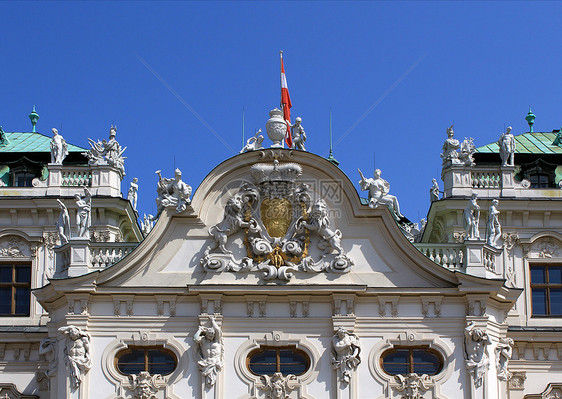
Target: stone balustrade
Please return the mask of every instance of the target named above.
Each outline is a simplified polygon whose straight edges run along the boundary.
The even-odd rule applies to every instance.
[[[473,189],[500,189],[502,186],[502,175],[501,171],[497,168],[473,168],[471,171],[471,184]]]
[[[90,259],[91,267],[95,269],[102,269],[110,266],[117,262],[130,253],[139,243],[115,242],[105,242],[103,243],[90,243]]]
[[[452,270],[462,270],[466,265],[465,259],[466,259],[464,247],[462,244],[450,244],[416,243],[415,245],[419,251],[435,263]]]
[[[85,167],[66,167],[61,170],[61,186],[66,187],[83,187],[81,186],[91,187],[92,183],[92,173],[91,168],[83,166]]]

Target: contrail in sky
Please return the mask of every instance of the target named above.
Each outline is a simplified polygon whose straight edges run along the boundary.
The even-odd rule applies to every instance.
[[[345,133],[335,142],[334,147],[338,145],[344,139],[374,110],[388,95],[392,91],[410,74],[425,57],[428,54],[424,54],[407,69],[405,73],[390,86],[365,112],[351,127],[347,129]]]
[[[166,87],[193,115],[215,136],[226,148],[234,154],[238,153],[204,120],[202,116],[201,116],[184,100],[182,96],[173,89],[152,67],[141,57],[137,54],[134,54],[144,66]]]

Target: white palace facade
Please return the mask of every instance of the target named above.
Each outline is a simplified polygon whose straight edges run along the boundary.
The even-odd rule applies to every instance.
[[[477,148],[469,141],[458,142],[451,127],[443,149],[442,189],[434,188],[426,223],[417,227],[400,214],[398,202],[378,173],[357,185],[337,167],[336,162],[303,150],[283,148],[284,121],[274,109],[266,126],[271,142],[264,149],[260,139],[251,140],[242,152],[212,169],[194,194],[176,169],[172,178],[161,177],[158,183],[158,216],[138,224],[135,186],[122,198],[123,152],[113,127],[108,140],[84,143],[89,149],[67,144],[58,133],[48,137],[36,132],[37,113],[31,113],[33,132],[0,132],[0,399],[359,399],[553,399],[562,397],[562,149],[560,131],[541,133],[529,132],[513,136],[508,132],[497,142]]]

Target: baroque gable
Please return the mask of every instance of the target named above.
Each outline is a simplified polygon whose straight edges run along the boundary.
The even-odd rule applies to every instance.
[[[389,210],[383,207],[373,209],[362,204],[353,184],[342,171],[321,157],[300,151],[280,150],[262,150],[239,155],[220,164],[203,181],[186,210],[178,213],[174,208],[164,208],[150,235],[127,257],[115,265],[101,272],[98,284],[141,286],[164,284],[171,286],[230,284],[256,285],[277,284],[319,284],[355,286],[416,287],[455,287],[458,281],[453,273],[438,266],[424,256],[404,237]]]

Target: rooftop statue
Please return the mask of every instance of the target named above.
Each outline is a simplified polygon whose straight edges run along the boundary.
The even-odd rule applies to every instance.
[[[432,186],[430,189],[430,202],[434,202],[439,200],[440,190],[439,191],[439,186],[436,179],[434,177],[432,180]]]
[[[460,147],[459,159],[461,163],[467,166],[471,166],[474,165],[474,159],[473,155],[475,152],[475,147],[473,138],[465,138],[461,144]]]
[[[163,178],[160,170],[156,171],[159,177],[157,188],[158,197],[156,199],[158,215],[160,214],[165,207],[170,207],[175,206],[177,214],[183,212],[191,202],[190,195],[191,197],[192,190],[191,186],[182,181],[182,172],[176,167],[174,178]]]
[[[361,171],[358,169],[361,179],[359,182],[362,191],[368,191],[369,207],[375,208],[382,204],[389,206],[399,219],[404,217],[400,212],[400,209],[398,201],[396,197],[389,194],[390,186],[388,182],[381,178],[381,170],[377,168],[374,172],[374,178],[365,178]]]
[[[447,134],[448,138],[445,141],[442,148],[443,152],[441,155],[444,165],[449,162],[453,164],[455,163],[459,163],[458,159],[459,157],[458,151],[460,147],[459,140],[454,138],[454,131],[453,129],[454,125],[451,125],[447,130]]]
[[[89,228],[91,224],[91,194],[88,189],[84,186],[84,195],[80,197],[80,194],[75,194],[75,198],[78,209],[76,216],[77,230],[77,237],[82,238],[89,238]]]
[[[249,138],[246,142],[246,144],[240,152],[241,153],[258,150],[263,148],[262,144],[264,140],[264,136],[260,134],[262,131],[260,128],[255,134],[253,137]]]
[[[487,225],[488,235],[487,244],[494,247],[498,247],[499,240],[502,236],[501,225],[499,220],[499,216],[500,212],[497,208],[500,200],[494,199],[489,209],[489,213]]]
[[[464,219],[464,225],[466,233],[467,239],[479,239],[479,227],[480,207],[477,203],[477,194],[473,193],[463,213]]]
[[[89,138],[87,139],[92,149],[82,154],[89,158],[89,164],[94,165],[99,165],[108,164],[115,167],[121,171],[122,175],[125,175],[124,164],[125,157],[122,156],[127,147],[122,148],[116,139],[116,127],[112,125],[110,129],[109,141],[105,140],[95,142],[95,141]]]
[[[71,238],[70,218],[67,208],[64,203],[57,199],[60,208],[60,212],[58,220],[56,224],[58,232],[60,237],[61,245],[68,243],[68,238]]]
[[[130,203],[135,211],[137,210],[138,188],[138,178],[133,178],[133,180],[130,184],[130,185],[127,198]]]
[[[142,220],[140,220],[141,230],[144,236],[148,235],[152,229],[154,225],[154,219],[153,215],[149,214],[150,215],[144,214],[144,216]]]
[[[337,370],[340,381],[346,383],[350,382],[352,373],[358,366],[361,362],[360,356],[361,348],[358,336],[341,327],[339,327],[332,338],[332,345],[333,351],[332,362],[333,368]]]
[[[62,327],[58,330],[67,336],[66,345],[64,352],[66,357],[65,362],[70,372],[71,385],[74,389],[78,388],[84,376],[90,369],[92,365],[90,350],[90,337],[86,332],[75,326]]]
[[[498,139],[499,152],[502,162],[502,166],[514,166],[514,155],[516,148],[515,136],[511,132],[513,127],[508,126],[505,133],[502,133],[499,140]]]
[[[224,348],[221,329],[216,322],[214,316],[210,315],[211,327],[207,327],[200,325],[193,339],[197,345],[198,343],[200,360],[198,362],[201,373],[205,379],[205,383],[207,387],[211,387],[215,385],[218,373],[223,367]]]
[[[291,128],[291,133],[293,144],[291,148],[299,150],[306,151],[305,147],[305,143],[307,139],[306,134],[303,127],[301,123],[302,119],[298,116],[295,120],[295,124],[292,124],[288,121],[286,121],[287,125]]]
[[[69,153],[67,144],[63,136],[58,134],[58,130],[56,128],[52,128],[53,137],[50,143],[51,155],[51,163],[55,164],[62,165],[64,159]]]

